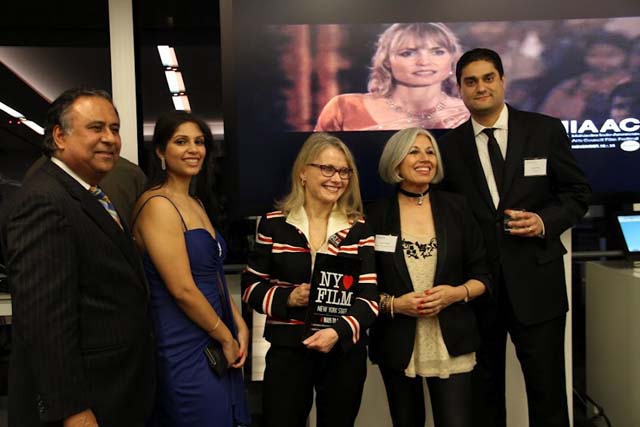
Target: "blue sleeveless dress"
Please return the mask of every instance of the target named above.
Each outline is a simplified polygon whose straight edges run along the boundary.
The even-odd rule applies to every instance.
[[[250,424],[250,418],[240,369],[229,369],[225,377],[219,378],[208,365],[204,352],[205,347],[213,340],[181,310],[167,289],[149,256],[145,254],[142,258],[150,289],[151,301],[150,308],[155,327],[157,350],[158,384],[156,403],[150,425],[154,427],[228,427]],[[207,230],[202,228],[183,231],[193,278],[199,289],[233,334],[238,336],[232,317],[228,291],[223,272],[223,262],[227,250],[225,242],[218,233],[215,238]]]

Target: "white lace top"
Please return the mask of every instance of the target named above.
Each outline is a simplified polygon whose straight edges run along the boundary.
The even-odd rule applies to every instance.
[[[452,374],[471,372],[476,363],[475,352],[455,357],[451,357],[448,352],[442,336],[439,321],[437,316],[417,318],[413,353],[404,374],[412,378],[417,376],[447,378]],[[433,287],[437,260],[437,241],[435,236],[415,236],[404,233],[402,243],[405,260],[415,292],[422,292]]]

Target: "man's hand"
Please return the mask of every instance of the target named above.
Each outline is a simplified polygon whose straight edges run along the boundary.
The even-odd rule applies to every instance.
[[[527,237],[538,237],[542,235],[544,230],[541,218],[536,213],[520,210],[516,210],[508,209],[503,212],[512,218],[512,219],[507,222],[510,229],[509,233],[514,236]]]
[[[88,409],[73,415],[67,418],[63,422],[63,427],[98,427],[98,424],[94,414],[90,409]]]

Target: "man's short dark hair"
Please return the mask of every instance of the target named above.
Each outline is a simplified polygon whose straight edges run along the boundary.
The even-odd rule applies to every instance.
[[[76,100],[81,97],[99,97],[107,100],[113,105],[111,95],[106,91],[98,89],[74,88],[67,90],[54,100],[47,112],[46,116],[43,145],[43,153],[49,157],[57,150],[53,137],[53,128],[58,125],[62,127],[65,132],[70,131],[71,125],[68,119],[68,114],[69,110]],[[118,113],[114,105],[114,110]]]
[[[492,63],[498,72],[501,79],[504,75],[504,72],[502,62],[500,56],[493,50],[485,48],[476,48],[466,52],[461,56],[456,65],[456,80],[458,85],[460,85],[462,70],[470,63],[481,60]]]

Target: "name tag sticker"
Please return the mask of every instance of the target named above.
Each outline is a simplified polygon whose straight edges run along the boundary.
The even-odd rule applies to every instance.
[[[524,159],[524,177],[537,176],[547,176],[547,158],[536,158],[534,159]]]
[[[375,235],[375,251],[384,252],[395,252],[398,237],[391,235]]]

